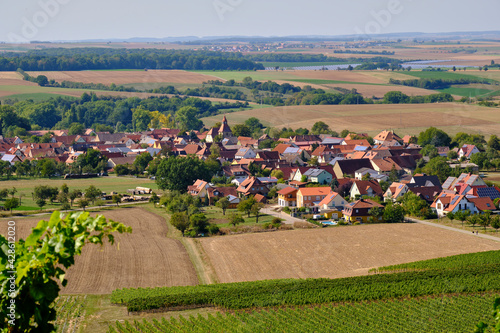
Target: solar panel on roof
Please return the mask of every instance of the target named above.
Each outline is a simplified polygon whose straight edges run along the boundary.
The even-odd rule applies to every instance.
[[[454,205],[456,201],[457,201],[459,197],[455,197],[455,199],[454,197],[451,203],[451,205]]]
[[[398,186],[398,189],[400,189],[404,186],[402,184]]]

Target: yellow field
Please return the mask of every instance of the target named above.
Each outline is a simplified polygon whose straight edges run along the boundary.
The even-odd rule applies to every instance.
[[[53,79],[58,82],[67,81],[90,83],[101,83],[107,85],[114,83],[118,85],[136,83],[195,83],[200,84],[206,81],[215,79],[214,77],[206,75],[190,72],[178,70],[150,70],[146,71],[60,71],[56,72],[52,71],[44,72],[27,72],[32,76],[45,75],[49,80]]]
[[[247,118],[254,117],[259,118],[264,125],[273,127],[310,128],[316,121],[322,121],[328,124],[331,129],[339,132],[344,129],[348,129],[359,132],[367,132],[374,135],[385,129],[395,129],[400,135],[411,134],[417,134],[424,129],[433,126],[440,128],[451,134],[459,132],[480,133],[487,135],[500,133],[500,109],[483,107],[458,103],[438,103],[434,104],[394,104],[358,105],[290,106],[256,109],[231,113],[226,114],[230,126],[239,123],[243,123]],[[201,119],[209,127],[220,121],[221,115]]]

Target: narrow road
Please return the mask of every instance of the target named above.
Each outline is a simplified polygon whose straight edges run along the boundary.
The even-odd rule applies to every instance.
[[[274,210],[272,210],[280,207],[278,206],[274,206],[270,207],[262,208],[262,212],[266,214],[274,216],[282,219],[284,224],[289,224],[293,225],[294,222],[304,222],[309,223],[305,220],[301,219],[293,217],[292,217],[288,214],[282,212],[278,212]]]
[[[478,237],[495,241],[500,242],[500,237],[497,237],[489,235],[479,233],[477,234],[473,234],[472,232],[451,227],[435,223],[412,218],[406,217],[406,219],[416,223],[419,223],[444,229],[462,233],[467,234],[471,236]]]

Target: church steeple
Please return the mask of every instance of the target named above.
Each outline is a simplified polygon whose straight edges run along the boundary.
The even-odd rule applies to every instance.
[[[232,132],[227,122],[226,116],[224,114],[221,126],[219,129],[218,133],[224,137],[222,138],[230,137],[232,136]]]

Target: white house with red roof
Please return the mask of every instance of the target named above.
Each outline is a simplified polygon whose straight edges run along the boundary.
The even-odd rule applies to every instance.
[[[473,155],[480,152],[478,148],[474,145],[469,144],[465,144],[459,149],[458,154],[459,158],[466,157],[464,158],[470,159],[472,155]]]

